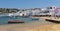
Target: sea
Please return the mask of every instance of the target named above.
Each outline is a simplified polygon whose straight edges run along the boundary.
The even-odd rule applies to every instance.
[[[14,16],[0,16],[0,25],[3,25],[8,24],[9,19],[10,20],[22,20],[26,22],[24,23],[28,23],[36,20],[31,20],[34,19],[30,17],[26,17]]]

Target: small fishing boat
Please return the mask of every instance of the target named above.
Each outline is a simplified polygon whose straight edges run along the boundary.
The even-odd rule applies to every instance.
[[[24,21],[22,20],[9,20],[8,22],[9,24],[14,23],[24,23]]]
[[[32,20],[40,20],[37,18],[32,18]]]
[[[47,21],[55,23],[60,23],[60,20],[58,19],[44,19]]]

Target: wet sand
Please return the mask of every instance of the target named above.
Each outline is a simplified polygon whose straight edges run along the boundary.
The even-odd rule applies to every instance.
[[[48,28],[55,24],[55,23],[48,22],[44,20],[44,18],[39,17],[39,21],[34,21],[29,23],[19,24],[12,24],[4,25],[0,25],[0,31],[31,31],[35,30],[38,31],[38,27],[40,31],[41,30],[42,30],[46,28],[47,26]],[[38,17],[37,16],[37,18],[38,18]],[[49,25],[50,25],[50,26],[49,27]],[[46,26],[46,27],[45,28],[45,26]],[[40,27],[42,28],[39,28]]]

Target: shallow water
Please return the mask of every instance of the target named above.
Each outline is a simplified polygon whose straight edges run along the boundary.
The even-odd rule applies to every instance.
[[[33,18],[25,17],[15,17],[3,16],[4,17],[0,17],[0,25],[7,24],[8,24],[8,21],[11,20],[22,20],[26,22],[24,23],[28,23],[33,21],[35,21],[31,19]]]

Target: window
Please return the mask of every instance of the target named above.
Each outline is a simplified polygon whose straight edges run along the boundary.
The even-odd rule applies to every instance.
[[[49,8],[52,9],[52,7]]]

